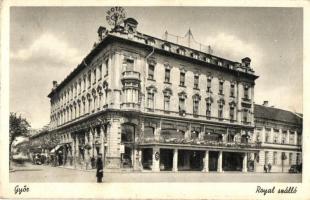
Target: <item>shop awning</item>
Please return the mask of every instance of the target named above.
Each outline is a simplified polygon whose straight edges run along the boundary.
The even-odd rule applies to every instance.
[[[51,153],[55,153],[61,146],[62,145],[58,145],[49,152]]]

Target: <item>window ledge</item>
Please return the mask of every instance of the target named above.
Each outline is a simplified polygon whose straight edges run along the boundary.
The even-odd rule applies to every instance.
[[[152,81],[157,81],[155,79],[147,78],[147,80]]]
[[[169,82],[166,82],[165,80],[164,84],[168,84],[171,85],[173,83]]]

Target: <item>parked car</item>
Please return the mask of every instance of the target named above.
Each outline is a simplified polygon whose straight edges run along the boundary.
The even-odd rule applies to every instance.
[[[301,165],[291,165],[290,170],[289,168],[289,173],[301,173],[302,169],[301,171]]]

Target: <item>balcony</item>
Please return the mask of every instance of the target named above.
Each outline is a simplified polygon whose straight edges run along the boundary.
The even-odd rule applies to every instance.
[[[121,104],[120,106],[122,110],[127,110],[136,111],[140,111],[140,105],[139,103],[129,102],[124,102],[126,103],[121,103]]]
[[[140,73],[135,71],[124,71],[123,73],[122,71],[122,76],[121,80],[123,81],[124,80],[133,80],[140,81]]]
[[[248,142],[249,143],[239,142],[226,142],[213,140],[199,139],[198,138],[194,139],[176,138],[159,136],[161,137],[157,138],[153,137],[149,138],[142,138],[137,142],[140,144],[151,144],[155,143],[168,144],[180,144],[198,146],[196,145],[205,146],[221,147],[234,148],[240,148],[238,149],[247,148],[260,148],[261,146],[261,142],[256,142],[252,143]]]

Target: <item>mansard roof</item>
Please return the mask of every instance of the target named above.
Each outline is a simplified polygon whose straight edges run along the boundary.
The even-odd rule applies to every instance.
[[[281,122],[294,124],[298,125],[302,125],[302,114],[297,114],[290,111],[279,109],[277,108],[260,105],[255,105],[254,108],[254,117],[257,119],[261,119],[277,121]]]

